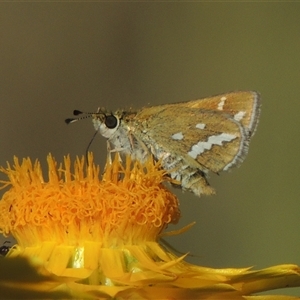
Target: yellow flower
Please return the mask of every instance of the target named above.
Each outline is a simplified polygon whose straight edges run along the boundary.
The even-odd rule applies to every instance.
[[[5,290],[9,296],[10,289],[36,293],[45,293],[48,298],[67,297],[101,299],[269,299],[265,296],[250,296],[251,294],[269,289],[300,285],[299,267],[294,265],[282,265],[256,271],[248,269],[212,269],[189,264],[184,261],[185,256],[178,257],[158,244],[160,235],[170,223],[178,222],[180,215],[177,198],[161,184],[168,179],[158,163],[154,163],[151,159],[144,164],[133,162],[127,157],[123,167],[118,154],[112,163],[108,163],[100,180],[100,170],[93,162],[93,158],[90,153],[87,166],[82,159],[77,158],[72,169],[70,157],[65,157],[63,166],[58,166],[52,156],[48,155],[48,181],[45,180],[39,162],[32,163],[30,159],[24,159],[21,164],[15,157],[14,167],[0,168],[10,179],[3,183],[3,187],[11,186],[0,202],[0,233],[13,235],[17,242],[16,246],[12,248],[5,259],[0,260],[1,271],[16,263],[27,266],[35,276],[30,276],[22,281],[18,275],[0,278],[0,290]],[[272,299],[293,299],[293,297],[277,298],[271,295]]]

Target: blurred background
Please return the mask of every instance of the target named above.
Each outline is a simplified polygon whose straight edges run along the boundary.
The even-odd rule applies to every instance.
[[[0,3],[0,165],[5,166],[7,161],[12,161],[13,156],[39,158],[45,166],[46,155],[50,152],[61,162],[64,154],[83,155],[94,133],[91,121],[87,120],[67,126],[63,119],[72,116],[72,110],[95,111],[99,105],[114,110],[120,108],[140,108],[144,106],[185,101],[237,90],[258,90],[262,97],[262,113],[258,129],[251,143],[248,156],[240,168],[210,178],[210,182],[217,191],[216,196],[198,198],[192,194],[175,190],[181,202],[182,218],[178,226],[169,226],[169,230],[180,228],[196,220],[196,225],[185,234],[166,239],[178,251],[194,254],[186,259],[193,263],[217,268],[254,266],[259,268],[288,263],[300,264],[300,186],[299,158],[300,138],[299,132],[300,122],[300,7],[299,3],[120,3]],[[103,166],[106,153],[106,141],[99,135],[92,145],[97,161]],[[289,294],[299,294],[300,289],[293,289]]]

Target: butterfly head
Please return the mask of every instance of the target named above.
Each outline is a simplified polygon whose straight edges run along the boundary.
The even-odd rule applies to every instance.
[[[110,138],[115,132],[118,128],[120,124],[121,115],[117,114],[119,113],[114,114],[105,110],[101,108],[98,108],[98,111],[94,113],[87,112],[83,112],[78,110],[74,110],[73,112],[74,116],[82,115],[83,116],[73,118],[69,118],[64,121],[68,124],[84,119],[88,118],[92,118],[92,120],[94,127],[103,137]]]
[[[106,138],[110,138],[116,131],[118,128],[120,124],[120,119],[117,115],[111,114],[113,113],[107,114],[102,112],[98,112],[92,115],[93,120],[93,123],[95,130],[99,132],[102,136]]]

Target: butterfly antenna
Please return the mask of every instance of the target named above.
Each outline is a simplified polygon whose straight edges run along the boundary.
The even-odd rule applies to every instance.
[[[69,118],[65,119],[65,123],[68,124],[73,123],[80,120],[92,117],[93,113],[94,114],[96,113],[84,112],[78,110],[74,110],[73,113],[74,116],[78,116],[79,115],[84,114],[84,116],[73,118]]]

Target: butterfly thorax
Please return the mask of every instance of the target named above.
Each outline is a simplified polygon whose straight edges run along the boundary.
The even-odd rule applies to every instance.
[[[102,113],[100,114],[95,114],[93,121],[94,127],[103,137],[107,138],[108,144],[108,150],[111,152],[118,152],[121,154],[129,154],[133,159],[138,160],[144,162],[150,154],[146,146],[140,141],[139,142],[133,133],[134,129],[131,121],[137,113],[127,113],[124,111],[119,111],[115,113],[108,115]]]

